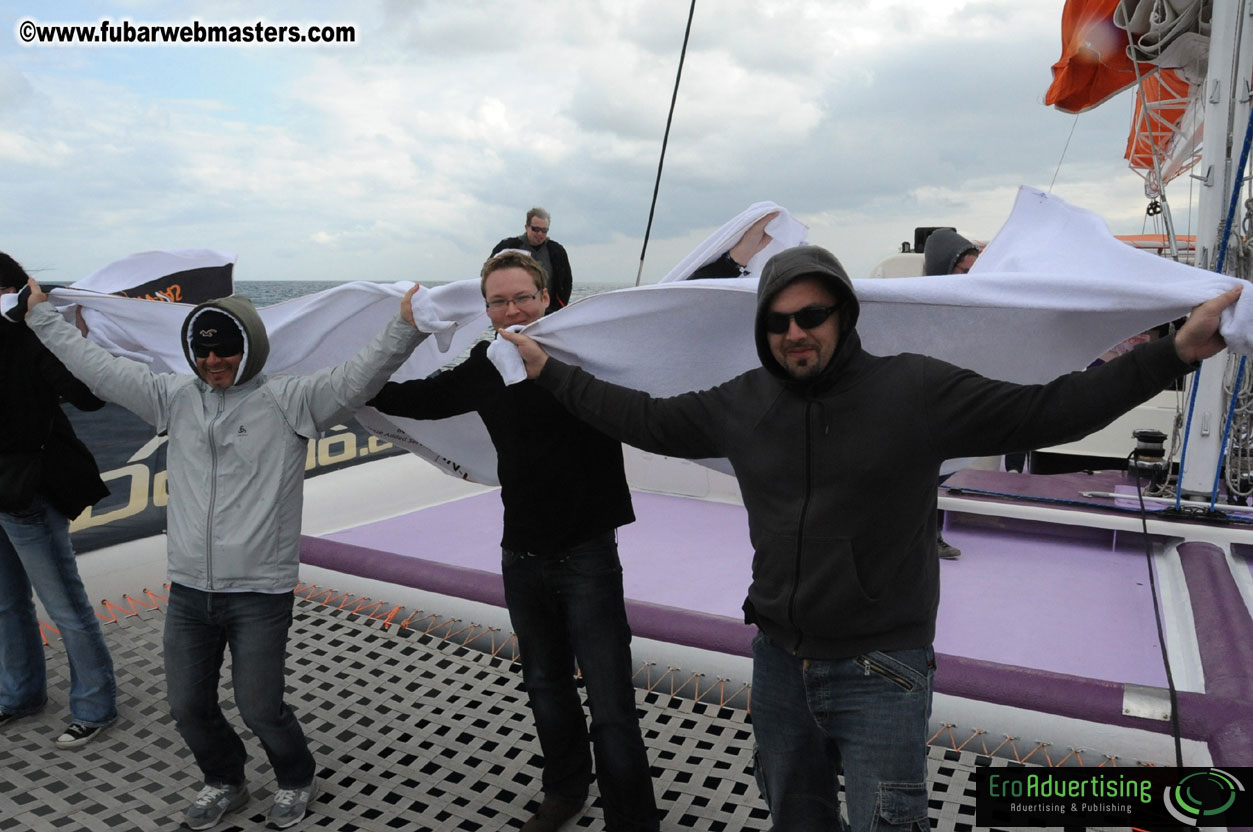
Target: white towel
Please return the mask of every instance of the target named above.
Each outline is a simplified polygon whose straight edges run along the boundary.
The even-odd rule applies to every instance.
[[[515,345],[505,339],[497,337],[488,347],[487,356],[496,368],[506,385],[512,385],[526,379],[526,368],[519,352]],[[525,328],[521,325],[514,325],[507,328],[511,332],[520,332]]]
[[[749,260],[745,267],[749,276],[758,276],[764,263],[776,253],[803,243],[809,228],[791,216],[787,209],[772,202],[764,201],[753,204],[723,225],[699,245],[659,282],[664,283],[684,281],[699,268],[715,260],[734,246],[753,223],[773,212],[779,212],[778,216],[768,223],[765,230],[772,238],[771,242]]]

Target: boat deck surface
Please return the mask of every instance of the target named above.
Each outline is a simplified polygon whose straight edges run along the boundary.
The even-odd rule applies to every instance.
[[[953,522],[945,538],[965,552],[961,560],[940,562],[942,593],[935,646],[940,653],[1082,677],[1151,686],[1165,686],[1143,547],[1129,543],[1112,546],[1105,537],[1079,538]],[[637,521],[618,530],[629,616],[636,635],[747,656],[754,629],[743,624],[742,604],[751,578],[752,554],[745,511],[741,505],[637,491],[632,493]],[[446,502],[325,535],[320,540],[354,547],[343,551],[308,540],[301,558],[309,564],[503,606],[500,570],[501,509],[498,492],[488,492]],[[446,566],[451,568],[442,582],[435,579]],[[1065,598],[1065,613],[1052,609]],[[1104,633],[1103,640],[1090,639],[1092,632]]]
[[[288,701],[296,710],[318,760],[322,792],[300,829],[368,830],[495,830],[520,828],[539,798],[540,757],[518,672],[504,656],[465,647],[443,637],[439,616],[416,616],[425,625],[402,626],[301,598],[297,603],[290,647]],[[59,639],[52,635],[47,649],[51,700],[43,713],[6,727],[0,767],[0,830],[121,832],[177,829],[181,811],[201,785],[199,775],[167,712],[161,663],[162,599],[149,594],[139,603],[127,600],[104,630],[118,670],[120,721],[95,743],[76,751],[56,751],[51,742],[65,722],[68,667]],[[665,830],[764,830],[770,826],[751,773],[751,726],[746,711],[672,695],[661,682],[637,694]],[[1014,766],[1014,762],[934,746],[928,751],[931,828],[959,832],[974,829],[974,765]],[[215,829],[228,832],[262,829],[274,783],[256,739],[244,734],[252,756],[249,767],[252,802]],[[600,807],[595,801],[571,829],[604,828]],[[229,698],[223,704],[233,724],[242,725]]]

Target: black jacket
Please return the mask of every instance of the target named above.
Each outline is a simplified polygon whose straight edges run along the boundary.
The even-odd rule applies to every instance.
[[[807,658],[846,658],[872,651],[926,647],[933,641],[939,598],[936,515],[938,469],[945,459],[1001,454],[1070,441],[1100,428],[1191,369],[1177,358],[1172,338],[1149,343],[1096,369],[1065,375],[1045,385],[1021,385],[993,380],[933,358],[914,354],[876,356],[863,351],[855,327],[859,308],[846,277],[829,281],[841,303],[841,341],[824,373],[806,384],[790,380],[770,355],[762,323],[769,298],[792,280],[812,274],[813,263],[799,261],[788,274],[763,273],[757,329],[763,365],[709,390],[660,399],[603,381],[550,357],[536,383],[597,428],[643,450],[690,459],[729,457],[747,508],[754,558],[744,615],[781,647]]]
[[[548,285],[550,300],[545,314],[549,314],[569,304],[572,288],[572,273],[566,250],[558,243],[548,238],[540,247],[546,247],[552,267]],[[538,247],[531,246],[524,235],[503,239],[491,250],[493,256],[505,249],[517,249],[533,253],[537,251]]]
[[[39,492],[57,510],[71,519],[108,494],[91,453],[75,434],[59,403],[62,396],[81,411],[100,409],[104,405],[54,357],[25,325],[0,320],[0,465],[7,459],[42,449],[42,479]]]
[[[387,384],[369,404],[384,413],[416,419],[439,419],[477,410],[496,448],[504,514],[503,548],[540,554],[555,554],[635,520],[625,477],[620,443],[575,418],[548,393],[529,380],[507,387],[486,355],[488,342],[479,342],[464,363],[426,379]]]

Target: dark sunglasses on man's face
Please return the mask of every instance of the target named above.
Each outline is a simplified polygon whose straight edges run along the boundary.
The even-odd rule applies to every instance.
[[[529,230],[535,233],[540,233],[547,234],[550,227],[541,227],[530,225]]]
[[[774,312],[767,312],[764,319],[764,326],[767,332],[773,334],[784,334],[789,330],[792,319],[801,329],[808,330],[821,326],[838,308],[837,304],[828,306],[808,306],[790,314]]]
[[[200,359],[207,359],[212,352],[220,358],[228,358],[242,353],[242,349],[235,349],[231,352],[227,352],[228,347],[222,346],[192,345],[191,350],[195,358]]]

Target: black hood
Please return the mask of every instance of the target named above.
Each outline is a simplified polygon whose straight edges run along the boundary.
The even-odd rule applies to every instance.
[[[758,355],[764,367],[775,376],[788,381],[793,379],[775,359],[770,349],[764,325],[765,314],[773,297],[789,285],[802,278],[814,278],[822,281],[840,304],[839,315],[840,339],[835,352],[838,356],[848,339],[854,335],[859,313],[859,303],[847,272],[835,256],[820,246],[805,245],[791,248],[772,256],[762,269],[758,290],[755,326],[755,338]],[[824,373],[836,363],[834,357]]]

